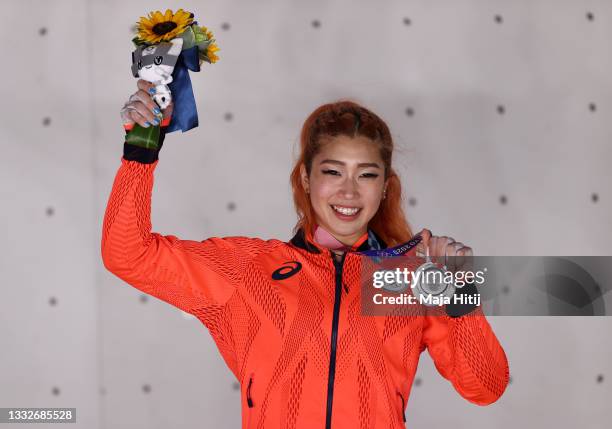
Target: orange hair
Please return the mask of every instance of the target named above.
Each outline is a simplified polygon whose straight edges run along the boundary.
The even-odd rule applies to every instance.
[[[377,212],[367,226],[372,229],[390,246],[400,244],[411,239],[413,235],[402,207],[401,181],[392,166],[393,141],[388,126],[379,116],[355,102],[348,100],[340,100],[335,102],[322,105],[313,111],[304,122],[300,136],[300,153],[290,176],[294,202],[298,217],[298,221],[294,228],[294,234],[301,228],[306,234],[312,233],[316,224],[316,217],[308,195],[302,185],[300,167],[303,163],[309,176],[313,161],[326,138],[341,135],[352,137],[360,136],[367,137],[379,146],[388,185],[386,189],[386,198],[382,200]]]

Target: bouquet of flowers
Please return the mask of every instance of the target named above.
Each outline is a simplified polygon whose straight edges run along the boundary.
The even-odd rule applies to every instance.
[[[160,128],[166,126],[166,133],[180,129],[184,132],[198,126],[197,111],[188,70],[199,72],[203,62],[214,63],[218,60],[216,53],[219,49],[211,31],[203,26],[198,26],[193,14],[180,8],[175,14],[168,8],[164,14],[159,11],[150,12],[147,17],[141,17],[137,25],[137,35],[131,40],[136,48],[132,53],[132,73],[134,77],[144,79],[156,85],[156,92],[152,99],[164,110],[174,99],[172,118],[162,119],[159,113],[160,125],[145,128],[135,124],[125,129],[129,131],[126,137],[126,143],[149,148],[157,148]]]

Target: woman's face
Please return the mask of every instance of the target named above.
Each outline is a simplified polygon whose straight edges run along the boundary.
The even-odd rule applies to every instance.
[[[304,164],[301,168],[302,185],[309,192],[311,203],[315,211],[317,224],[323,227],[344,244],[351,245],[367,231],[368,224],[378,210],[386,184],[384,177],[384,166],[379,150],[378,144],[367,138],[361,136],[354,138],[343,136],[336,136],[323,143],[320,151],[313,159],[310,176],[308,176]]]

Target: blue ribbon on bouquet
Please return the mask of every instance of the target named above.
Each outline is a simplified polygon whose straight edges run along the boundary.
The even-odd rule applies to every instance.
[[[183,50],[178,57],[172,74],[173,80],[168,86],[171,92],[174,106],[171,122],[166,129],[166,134],[181,129],[182,133],[198,126],[198,117],[196,105],[191,82],[189,74],[189,70],[196,72],[200,71],[198,45]]]

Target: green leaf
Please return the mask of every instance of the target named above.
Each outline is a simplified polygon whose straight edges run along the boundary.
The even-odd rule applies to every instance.
[[[194,33],[193,26],[188,26],[184,32],[179,36],[183,38],[183,45],[182,50],[185,50],[190,48],[196,45],[196,36]]]
[[[205,41],[198,44],[198,46],[200,51],[205,51],[209,46],[212,42],[213,41]]]
[[[146,45],[146,43],[142,40],[137,37],[139,36],[137,36],[132,39],[133,44],[137,47],[142,45]]]
[[[206,36],[199,26],[195,25],[194,24],[193,29],[196,43],[198,44],[206,40]]]

